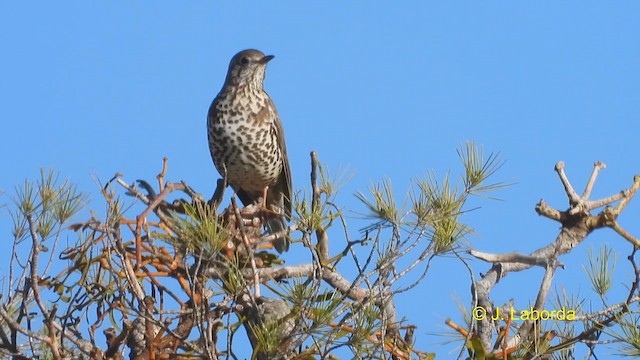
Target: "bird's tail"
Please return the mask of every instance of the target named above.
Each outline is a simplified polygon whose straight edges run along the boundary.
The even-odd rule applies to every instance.
[[[288,228],[284,215],[272,218],[267,221],[267,229],[270,234],[272,234],[283,231]],[[278,237],[272,242],[274,247],[280,254],[289,250],[290,242],[290,238],[288,234]]]

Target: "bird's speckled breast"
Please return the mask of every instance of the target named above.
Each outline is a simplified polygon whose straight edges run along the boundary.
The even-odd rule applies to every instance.
[[[267,186],[274,184],[282,170],[282,155],[277,144],[277,136],[274,124],[277,112],[273,103],[265,92],[245,87],[236,90],[219,94],[211,109],[208,120],[209,140],[216,167],[221,174],[226,173],[228,183],[247,191],[260,192]],[[253,90],[252,94],[246,93]]]

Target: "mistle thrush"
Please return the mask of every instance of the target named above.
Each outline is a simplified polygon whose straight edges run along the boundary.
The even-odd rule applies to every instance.
[[[283,210],[287,216],[291,216],[292,185],[283,129],[275,105],[263,87],[266,65],[274,56],[265,56],[261,51],[249,49],[239,52],[231,60],[223,87],[210,106],[208,114],[208,138],[211,155],[218,172],[223,176],[236,193],[245,206],[257,202],[267,188],[266,205],[271,209],[275,206]],[[271,217],[267,224],[268,233],[275,233],[287,228],[286,217]],[[280,236],[272,243],[279,253],[289,250],[289,236]]]

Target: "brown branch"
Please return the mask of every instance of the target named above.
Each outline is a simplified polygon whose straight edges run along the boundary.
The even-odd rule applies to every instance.
[[[5,309],[4,306],[0,306],[0,316],[7,324],[11,329],[17,332],[21,333],[30,338],[35,339],[44,343],[49,344],[51,340],[49,337],[40,333],[32,331],[26,328],[25,328],[14,319],[10,315]]]
[[[561,256],[570,252],[578,245],[595,229],[603,227],[609,227],[634,244],[638,244],[638,240],[625,231],[617,224],[616,219],[620,212],[631,199],[640,186],[640,177],[634,177],[634,183],[629,189],[609,197],[595,201],[591,201],[587,198],[591,193],[599,171],[605,167],[604,163],[596,162],[582,197],[578,196],[564,172],[564,162],[558,162],[555,167],[566,194],[569,200],[570,206],[567,211],[560,211],[549,206],[544,200],[540,200],[535,209],[538,214],[562,223],[562,228],[554,241],[528,255],[514,254],[493,255],[473,251],[469,252],[477,257],[494,263],[490,270],[478,281],[473,283],[473,291],[478,295],[478,305],[492,313],[494,308],[489,296],[491,290],[500,280],[511,272],[521,271],[536,265],[541,266],[548,264],[536,298],[535,309],[539,310],[543,308],[557,267],[557,259]],[[494,331],[495,325],[486,319],[477,322],[478,335],[485,348],[489,348]],[[508,347],[516,347],[525,339],[532,329],[532,322],[524,322],[518,330],[518,336],[513,337],[508,343]],[[615,209],[607,206],[599,215],[590,215],[589,210],[620,201]]]
[[[255,297],[260,297],[260,280],[254,254],[253,247],[248,239],[246,229],[242,220],[239,209],[237,205],[235,195],[231,198],[232,206],[236,218],[236,222],[240,230],[240,234],[243,242],[247,250],[249,257],[251,268],[253,272],[253,277],[254,291]]]
[[[572,186],[566,175],[564,171],[564,167],[565,165],[563,161],[559,161],[555,166],[554,169],[557,173],[565,190],[565,192],[571,204],[576,204],[580,202],[580,198]]]
[[[469,250],[468,253],[473,256],[479,259],[487,262],[496,263],[520,263],[532,266],[548,267],[550,263],[548,258],[527,255],[521,254],[516,252],[507,254],[494,254],[486,253],[474,250]],[[553,266],[564,268],[564,264],[558,263]]]
[[[272,280],[313,277],[318,269],[312,264],[299,265],[269,268],[263,268],[255,269],[261,282]],[[323,268],[320,275],[324,281],[350,299],[359,301],[371,296],[375,295],[375,292],[362,288],[354,287],[352,283],[341,274],[328,268]],[[217,267],[210,267],[203,270],[203,275],[209,278],[222,279],[227,278],[228,270]],[[252,269],[240,269],[240,272],[245,279],[251,280],[255,277]]]
[[[223,196],[224,198],[224,193],[227,186],[227,184],[224,178],[222,178],[217,180],[216,188],[212,197],[208,202],[209,206],[213,209],[217,208],[217,206],[221,203]]]
[[[594,168],[588,181],[585,187],[585,189],[581,197],[583,199],[587,199],[589,198],[597,177],[599,173],[600,170],[606,168],[605,164],[599,161],[594,162]]]
[[[539,214],[537,215],[543,216],[556,221],[563,223],[568,219],[567,214],[549,206],[544,200],[540,200],[536,206],[535,211]]]
[[[640,187],[640,175],[636,175],[633,179],[633,185],[627,190],[621,192],[625,195],[622,200],[617,206],[615,210],[617,214],[620,214],[621,212],[628,204],[634,196]]]
[[[38,271],[39,257],[41,246],[38,241],[39,237],[36,231],[34,220],[31,214],[27,214],[25,215],[32,240],[32,245],[29,259],[30,267],[29,281],[24,285],[27,286],[27,290],[23,296],[28,298],[29,290],[33,295],[33,297],[43,317],[50,321],[47,325],[48,329],[51,330],[51,326],[52,313],[48,311],[42,300],[40,295],[39,284],[40,277]],[[62,357],[60,351],[55,331],[49,331],[48,335],[50,339],[47,343],[49,346],[55,359],[59,359]]]
[[[637,238],[632,235],[620,226],[616,221],[613,222],[610,227],[621,236],[625,239],[631,243],[636,247],[640,247],[640,239]]]
[[[640,270],[634,260],[634,256],[638,249],[639,248],[634,248],[633,253],[627,258],[631,263],[634,270],[635,279],[630,288],[628,294],[626,301],[622,304],[615,305],[611,308],[617,307],[621,308],[620,310],[603,320],[599,321],[592,327],[571,338],[566,340],[555,346],[550,347],[547,351],[549,354],[559,350],[564,349],[578,342],[587,340],[592,338],[595,333],[618,321],[621,316],[631,311],[629,305],[639,300],[635,295],[640,286]]]
[[[164,179],[166,175],[168,163],[168,157],[164,156],[166,157],[163,157],[163,163],[161,172],[156,176],[156,177],[158,181],[158,185],[161,192],[164,188]]]
[[[282,230],[262,237],[260,241],[262,243],[271,243],[276,239],[289,234],[295,231],[299,228],[297,224],[293,224]]]

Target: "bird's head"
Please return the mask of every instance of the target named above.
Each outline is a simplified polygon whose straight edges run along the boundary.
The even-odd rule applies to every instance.
[[[275,57],[272,55],[265,55],[261,52],[253,49],[245,50],[238,53],[231,59],[225,83],[225,85],[239,86],[246,85],[262,88],[265,75],[266,64]]]

